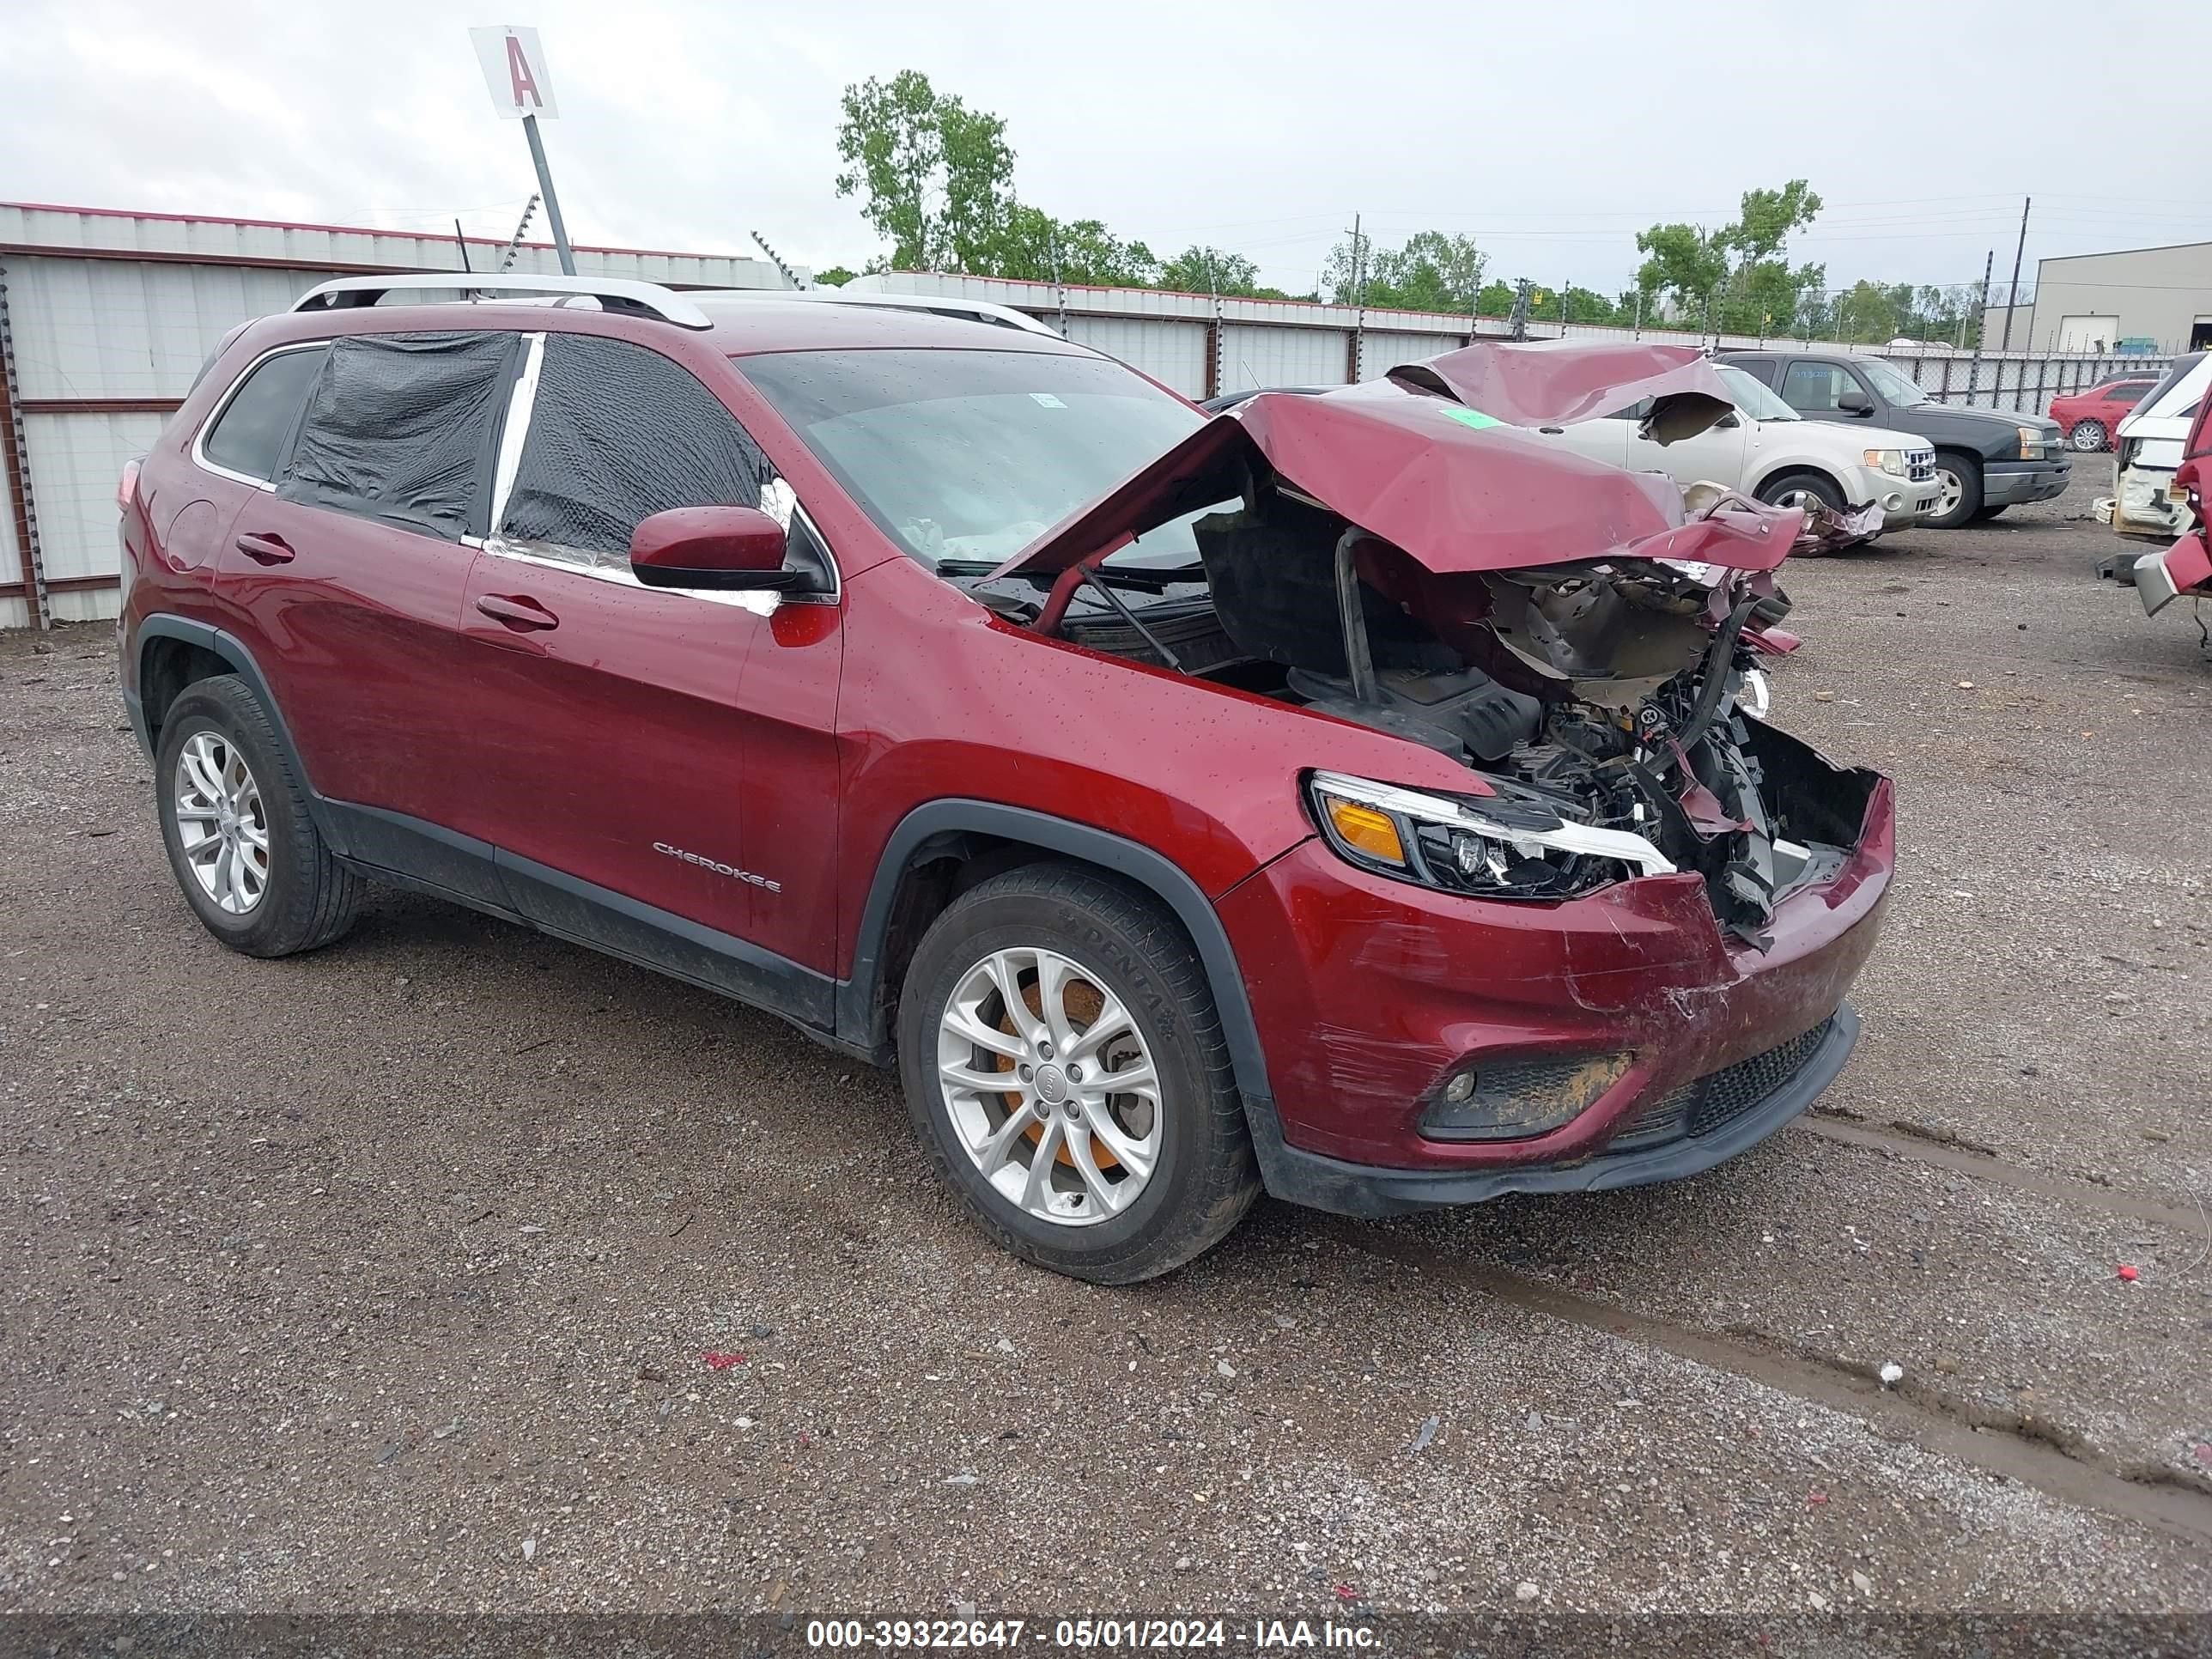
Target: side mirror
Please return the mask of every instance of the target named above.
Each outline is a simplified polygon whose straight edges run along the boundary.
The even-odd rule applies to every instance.
[[[1874,407],[1872,400],[1863,391],[1854,388],[1842,392],[1838,397],[1838,408],[1841,412],[1855,416],[1866,416],[1873,414]]]
[[[1733,410],[1723,416],[1714,423],[1716,429],[1732,429],[1740,428],[1742,422],[1738,414]]]
[[[630,568],[641,585],[655,587],[737,591],[778,591],[797,585],[803,573],[785,568],[787,532],[759,508],[730,506],[706,506],[672,509],[651,515],[636,525],[630,547]]]

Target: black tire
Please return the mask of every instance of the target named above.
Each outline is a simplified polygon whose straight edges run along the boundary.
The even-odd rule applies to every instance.
[[[1985,505],[1978,508],[1974,515],[1976,522],[1987,522],[2002,515],[2008,508],[2009,502],[1993,505]]]
[[[1960,527],[1972,520],[1982,507],[1983,481],[1981,464],[1978,459],[1955,451],[1937,451],[1936,466],[1939,481],[1948,475],[1957,479],[1960,497],[1949,512],[1923,520],[1924,527],[1944,530]]]
[[[983,882],[950,904],[921,939],[905,977],[896,1035],[902,1083],[916,1131],[934,1166],[963,1197],[982,1231],[1006,1249],[1040,1267],[1095,1283],[1125,1285],[1166,1273],[1212,1248],[1234,1228],[1261,1189],[1255,1163],[1217,1011],[1197,955],[1175,918],[1144,890],[1088,868],[1049,863],[1024,866]],[[1033,1216],[988,1182],[959,1138],[937,1068],[939,1019],[967,974],[993,951],[1042,946],[1075,960],[1130,1012],[1159,1077],[1159,1153],[1145,1187],[1125,1209],[1104,1220],[1072,1226]]]
[[[179,695],[164,714],[155,771],[156,797],[163,842],[181,892],[201,923],[222,943],[250,957],[277,957],[316,949],[336,940],[353,925],[365,885],[360,878],[335,859],[313,821],[302,791],[261,703],[240,678],[227,675],[194,682]],[[202,886],[187,857],[179,822],[178,781],[180,759],[188,741],[206,732],[234,749],[259,793],[259,825],[267,836],[267,866],[258,897],[241,913],[226,909]]]
[[[2067,442],[2076,453],[2100,453],[2108,447],[2109,436],[2106,428],[2101,421],[2093,418],[2086,418],[2077,422],[2067,437]]]
[[[1756,499],[1771,505],[1793,504],[1802,496],[1810,496],[1838,514],[1845,510],[1843,495],[1832,481],[1821,475],[1805,471],[1787,471],[1764,481],[1754,493]],[[1802,554],[1792,556],[1808,556]]]

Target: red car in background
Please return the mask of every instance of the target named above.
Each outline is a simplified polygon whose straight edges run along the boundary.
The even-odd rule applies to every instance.
[[[2159,381],[2156,375],[2142,374],[2118,378],[2086,391],[2053,399],[2047,412],[2059,423],[2069,446],[2077,452],[2094,453],[2108,449],[2119,424]]]

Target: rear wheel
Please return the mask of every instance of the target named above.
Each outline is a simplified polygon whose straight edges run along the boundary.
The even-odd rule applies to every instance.
[[[1178,924],[1146,894],[1084,868],[1040,864],[981,883],[950,905],[921,940],[906,978],[899,1018],[899,1066],[911,1116],[933,1164],[963,1198],[983,1230],[1006,1249],[1036,1264],[1097,1283],[1128,1284],[1166,1273],[1214,1245],[1233,1228],[1258,1192],[1256,1169],[1217,1013],[1200,964]]]
[[[2069,435],[2069,441],[2072,448],[2081,453],[2095,453],[2105,449],[2108,441],[2107,430],[2101,422],[2093,418],[2085,418],[2077,423]]]
[[[1956,452],[1938,451],[1935,465],[1940,492],[1936,511],[1925,522],[1929,528],[1948,529],[1961,526],[1972,520],[1982,506],[1982,473],[1978,460]]]
[[[240,678],[226,675],[194,683],[178,696],[163,716],[156,773],[161,828],[175,877],[190,907],[210,934],[245,954],[271,958],[312,950],[333,941],[352,926],[363,884],[332,856],[308,812],[304,793],[290,773],[265,710]]]

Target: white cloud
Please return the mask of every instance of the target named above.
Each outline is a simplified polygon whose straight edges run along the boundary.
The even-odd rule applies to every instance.
[[[1830,204],[1798,253],[1828,261],[1832,279],[1969,281],[1989,248],[2008,249],[2021,191],[2038,196],[2028,255],[2212,237],[2201,167],[2212,118],[2185,79],[2212,47],[2212,13],[2121,0],[2094,20],[2052,0],[1954,9],[1954,27],[1858,9],[1599,3],[1554,10],[1406,4],[1380,13],[1293,0],[1260,8],[1141,0],[1057,9],[970,0],[956,9],[876,0],[798,11],[682,0],[618,7],[544,0],[509,18],[477,17],[431,0],[361,6],[14,0],[0,69],[0,190],[27,200],[446,229],[457,214],[472,233],[504,236],[533,182],[519,131],[491,112],[465,31],[473,22],[526,21],[542,31],[563,111],[546,133],[572,234],[580,241],[747,253],[756,228],[795,261],[857,264],[876,250],[853,204],[833,195],[837,94],[844,83],[910,67],[1009,120],[1022,194],[1059,215],[1094,217],[1164,253],[1200,240],[1249,253],[1279,285],[1304,289],[1355,210],[1386,240],[1428,225],[1474,234],[1492,253],[1492,272],[1618,289],[1634,267],[1633,231],[1657,219],[1725,220],[1743,189],[1807,176]]]

